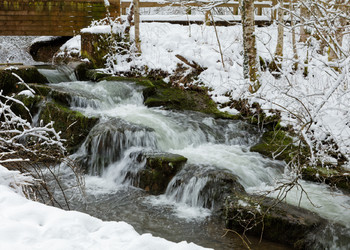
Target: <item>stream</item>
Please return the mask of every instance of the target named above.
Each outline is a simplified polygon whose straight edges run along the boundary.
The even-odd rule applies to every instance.
[[[208,180],[211,173],[219,171],[235,174],[241,184],[249,194],[260,194],[273,188],[278,181],[288,180],[289,173],[283,162],[271,160],[249,151],[250,147],[259,141],[261,133],[257,128],[243,122],[217,119],[198,112],[165,110],[160,108],[148,108],[144,106],[141,87],[129,82],[112,82],[102,81],[97,83],[78,81],[55,70],[41,69],[41,73],[49,79],[52,87],[75,94],[71,104],[71,109],[79,111],[90,117],[99,117],[100,121],[92,130],[86,141],[76,153],[70,157],[84,160],[89,173],[85,177],[85,196],[80,196],[73,187],[70,191],[72,209],[84,212],[104,220],[124,221],[130,224],[140,233],[148,233],[176,242],[185,240],[206,247],[217,249],[246,249],[241,240],[236,236],[230,233],[223,237],[225,233],[223,221],[217,216],[214,202],[207,196],[201,195],[201,190]],[[301,206],[317,213],[331,222],[318,236],[318,245],[314,248],[345,249],[350,248],[350,197],[338,191],[332,190],[326,185],[302,181],[303,187],[307,192],[313,204],[304,196],[300,198],[300,190],[294,189],[287,196],[287,203]],[[135,163],[133,154],[140,152],[166,152],[185,156],[188,160],[185,166],[173,179],[169,184],[165,194],[156,196],[148,195],[145,191],[134,187],[130,173],[143,167],[143,163]],[[288,249],[288,247],[266,241],[259,244],[259,239],[251,238],[253,249]],[[74,182],[73,173],[61,169],[67,188]],[[182,180],[182,185],[175,185],[177,180]],[[334,222],[343,226],[333,226]],[[272,198],[278,194],[271,193]]]

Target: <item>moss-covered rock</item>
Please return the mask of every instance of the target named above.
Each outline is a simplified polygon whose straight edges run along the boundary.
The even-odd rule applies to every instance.
[[[213,115],[218,118],[231,118],[230,115],[219,111],[215,102],[208,95],[205,90],[201,91],[188,90],[184,90],[179,88],[174,88],[162,81],[152,81],[153,86],[152,86],[145,90],[146,94],[144,92],[145,100],[145,105],[149,107],[158,107],[162,106],[168,109],[183,110],[188,110],[197,111]]]
[[[24,82],[29,83],[48,83],[48,79],[41,74],[40,74],[36,67],[32,66],[12,66],[10,67],[0,67],[0,89],[3,90],[3,94],[6,95],[18,92],[19,84],[17,83],[21,81],[15,76],[12,73],[16,74],[23,79]]]
[[[304,166],[301,171],[302,175],[302,179],[312,181],[319,182],[329,184],[330,186],[334,186],[345,190],[350,191],[350,172],[345,170],[338,167],[337,168],[310,166]]]
[[[302,146],[300,147],[294,144],[293,138],[287,135],[287,133],[281,130],[276,131],[268,131],[264,133],[261,139],[261,142],[251,147],[250,150],[253,152],[257,152],[268,157],[274,158],[278,160],[283,160],[287,162],[287,163],[291,161],[294,157],[298,155],[301,162],[305,162],[309,154],[307,147]]]
[[[221,108],[229,107],[235,109],[240,112],[234,116],[234,119],[242,120],[254,125],[258,125],[259,127],[263,127],[269,130],[279,129],[280,127],[279,123],[280,123],[281,116],[279,111],[273,109],[269,110],[269,114],[267,115],[266,111],[261,108],[260,104],[255,102],[251,104],[248,99],[241,99],[235,100],[231,99],[231,100],[227,102],[220,105]],[[230,93],[227,93],[227,97],[231,95]]]
[[[188,200],[182,200],[184,197],[180,195],[174,199],[179,199],[183,202],[190,203],[188,205],[205,207],[215,212],[220,212],[224,204],[224,201],[226,197],[234,193],[245,193],[244,187],[239,182],[237,176],[230,172],[222,169],[218,169],[215,167],[203,165],[188,164],[173,178],[168,186],[170,192],[175,189],[177,194],[182,194],[187,191],[189,186],[198,182],[200,189],[196,195],[198,195],[194,205],[192,199]]]
[[[303,249],[313,244],[311,235],[321,228],[325,222],[324,220],[317,215],[307,210],[287,204],[283,202],[276,203],[275,199],[265,197],[242,195],[231,196],[227,198],[224,208],[225,218],[227,228],[254,235],[261,236],[265,239],[290,245],[298,249]]]
[[[178,171],[180,171],[188,159],[180,155],[168,153],[156,152],[141,152],[137,157],[138,161],[141,162],[145,160],[146,162],[145,168],[141,169],[138,173],[138,181],[135,185],[147,191],[151,194],[157,195],[161,194],[165,192],[168,184]]]
[[[91,129],[96,123],[99,119],[94,117],[90,118],[85,116],[79,112],[70,110],[69,108],[55,102],[47,102],[42,109],[40,116],[40,118],[45,124],[54,121],[54,127],[56,131],[62,131],[61,137],[66,140],[65,144],[68,152],[74,152],[80,145],[86,137]]]
[[[32,96],[20,95],[16,95],[14,98],[20,101],[24,104],[24,106],[18,103],[12,103],[11,108],[13,112],[23,118],[30,122],[32,122],[32,118],[39,110],[39,104],[43,99],[43,97],[39,95]],[[26,110],[25,106],[26,107],[28,108]]]
[[[85,78],[86,80],[95,81],[99,81],[103,79],[107,78],[111,76],[111,74],[104,73],[100,71],[94,69],[91,69],[87,70],[85,74]]]
[[[72,94],[65,90],[54,87],[53,86],[36,84],[29,84],[30,87],[39,95],[48,99],[52,99],[56,102],[62,105],[69,107],[71,104],[73,98]]]

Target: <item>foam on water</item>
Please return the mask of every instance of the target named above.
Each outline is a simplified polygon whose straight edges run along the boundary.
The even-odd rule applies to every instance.
[[[89,116],[97,116],[103,119],[120,118],[132,123],[145,126],[154,130],[158,149],[165,151],[182,155],[188,158],[188,163],[198,165],[203,164],[228,171],[239,177],[239,181],[249,193],[260,193],[271,189],[286,176],[284,172],[284,163],[267,159],[258,154],[249,151],[249,147],[258,140],[257,132],[246,130],[240,122],[219,121],[203,115],[190,112],[177,112],[167,111],[155,108],[149,109],[143,105],[142,91],[135,91],[135,87],[131,83],[115,82],[101,82],[96,84],[85,82],[75,82],[68,84],[64,83],[56,86],[72,89],[78,93],[80,101],[72,103],[73,108],[85,113]],[[335,222],[345,225],[350,223],[350,197],[338,191],[332,191],[325,185],[301,181],[302,186],[307,192],[312,202],[311,204],[305,196],[301,200],[300,205],[305,208],[318,213],[323,217]],[[179,217],[193,218],[205,218],[211,212],[203,207],[203,202],[198,195],[203,187],[206,180],[205,178],[192,178],[187,183],[173,190],[168,190],[166,195],[146,199],[154,205],[170,205]],[[135,168],[127,151],[120,160],[111,164],[103,174],[101,179],[107,183],[124,184],[130,185],[132,181],[126,178],[130,173],[142,167],[142,163]],[[300,196],[300,191],[295,188],[287,195],[287,202],[299,206]],[[91,97],[87,99],[84,95]]]

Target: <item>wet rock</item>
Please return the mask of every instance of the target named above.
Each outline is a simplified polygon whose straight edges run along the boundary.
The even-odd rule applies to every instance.
[[[227,228],[254,235],[261,236],[265,239],[290,245],[298,249],[303,249],[308,245],[312,245],[312,235],[325,224],[325,220],[310,211],[281,202],[277,203],[275,199],[258,196],[239,195],[235,194],[227,198],[224,208],[224,214]]]
[[[67,151],[71,153],[75,151],[79,147],[86,137],[91,129],[97,122],[99,118],[91,117],[87,117],[79,112],[70,110],[69,108],[58,103],[53,101],[46,103],[42,108],[40,115],[40,120],[43,120],[44,124],[54,121],[54,127],[56,131],[61,131],[61,138],[66,139],[65,146],[67,147]]]
[[[329,184],[331,186],[335,187],[340,188],[348,192],[350,191],[350,171],[347,171],[338,167],[329,167],[305,166],[307,167],[303,167],[301,172],[302,174],[302,178],[305,180],[313,181],[318,182]]]
[[[81,30],[81,56],[88,59],[91,63],[93,68],[104,68],[106,63],[106,55],[111,52],[116,53],[125,54],[129,51],[130,47],[129,39],[121,34],[117,33],[112,33],[107,25],[106,30],[101,30],[99,33],[92,29],[92,31],[88,28]],[[118,43],[118,48],[116,48],[117,46]]]
[[[7,95],[11,93],[15,93],[19,91],[21,84],[18,84],[20,81],[17,77],[12,74],[13,73],[17,74],[25,83],[48,83],[48,79],[41,74],[40,74],[36,67],[32,66],[27,66],[19,65],[17,66],[13,66],[7,67],[9,66],[0,67],[0,89],[3,90],[3,95]]]
[[[250,150],[253,152],[257,152],[268,157],[289,162],[298,155],[299,159],[301,163],[305,162],[309,154],[308,148],[304,146],[300,147],[294,144],[293,138],[289,136],[286,132],[282,131],[266,131],[261,138],[261,142],[251,147]]]
[[[171,182],[167,190],[167,195],[173,196],[179,202],[184,202],[192,206],[198,206],[211,209],[217,211],[222,208],[225,198],[234,193],[245,193],[243,186],[238,182],[238,177],[231,172],[208,166],[187,164],[181,171]],[[189,190],[191,190],[191,199],[186,200],[185,193]],[[192,196],[197,196],[198,198],[193,205]]]
[[[145,126],[133,124],[119,118],[116,118],[105,121],[103,121],[96,125],[90,132],[84,144],[85,151],[86,151],[84,158],[78,160],[87,172],[93,175],[101,175],[104,169],[109,165],[121,159],[124,155],[125,151],[132,147],[156,147],[156,139],[152,129]]]
[[[31,96],[21,95],[17,95],[13,97],[20,101],[24,104],[24,106],[18,103],[12,103],[11,108],[12,111],[16,114],[22,118],[28,120],[26,121],[32,122],[32,118],[39,110],[40,103],[43,99],[43,97],[39,95]]]
[[[111,76],[110,74],[104,73],[100,71],[93,69],[89,69],[91,70],[87,70],[85,76],[86,79],[92,81],[98,81]]]
[[[145,105],[149,107],[158,107],[162,106],[168,109],[183,110],[189,110],[202,112],[207,114],[211,114],[218,118],[231,118],[230,115],[219,111],[216,104],[209,96],[205,90],[198,91],[190,90],[185,90],[178,88],[174,88],[167,84],[162,81],[152,81],[152,85],[149,89],[145,91]]]
[[[164,193],[171,179],[175,176],[177,172],[181,170],[187,160],[185,157],[177,154],[166,153],[160,152],[142,152],[138,154],[137,159],[139,162],[146,161],[145,168],[139,171],[137,175],[138,182],[135,183],[135,185],[147,191],[151,194],[156,195]]]
[[[47,62],[51,63],[54,55],[64,43],[68,41],[71,37],[67,36],[62,36],[64,37],[50,37],[50,39],[43,40],[35,42],[30,46],[30,50],[29,51],[31,55],[35,61]]]

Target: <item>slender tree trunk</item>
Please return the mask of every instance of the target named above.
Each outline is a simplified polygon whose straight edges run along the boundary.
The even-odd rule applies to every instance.
[[[277,43],[275,53],[275,57],[274,62],[275,60],[275,65],[276,69],[275,70],[279,71],[282,67],[283,53],[284,33],[284,19],[283,0],[278,0],[279,7],[278,10],[278,32]]]
[[[260,85],[258,78],[257,50],[256,49],[255,27],[254,12],[254,0],[241,0],[241,10],[243,33],[244,60],[243,71],[245,79],[249,79],[251,84],[249,88],[250,92],[255,92],[259,89]]]
[[[305,43],[307,40],[307,34],[306,29],[304,24],[305,22],[305,18],[306,20],[308,16],[308,12],[304,5],[302,4],[300,8],[300,16],[301,18],[300,23],[301,21],[300,30],[300,42]],[[306,2],[305,4],[307,4]]]
[[[140,34],[139,25],[140,21],[139,12],[139,0],[133,0],[134,4],[134,17],[135,35],[135,40],[136,48],[138,53],[141,53]]]
[[[295,5],[294,7],[295,0],[291,0],[289,1],[290,7],[290,11],[291,15],[290,16],[291,20],[292,34],[292,39],[293,57],[294,62],[293,65],[293,69],[295,72],[298,68],[298,61],[299,59],[296,46],[296,41],[295,26],[295,22],[294,15]]]

